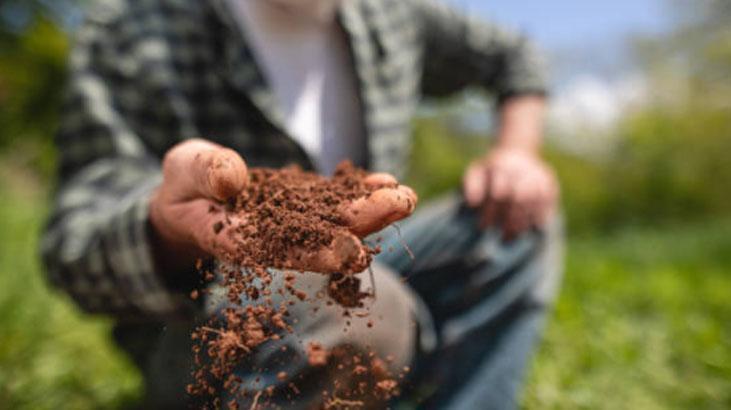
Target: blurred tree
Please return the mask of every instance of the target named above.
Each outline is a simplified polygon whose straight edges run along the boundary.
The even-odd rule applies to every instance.
[[[676,28],[666,35],[658,37],[641,39],[636,44],[636,55],[647,72],[654,75],[650,77],[657,89],[668,88],[672,93],[658,93],[664,103],[676,104],[680,102],[687,102],[688,98],[700,98],[705,106],[722,104],[727,108],[731,94],[731,36],[731,3],[724,0],[700,0],[692,2],[673,0],[672,4],[675,17]]]
[[[694,217],[711,214],[731,214],[731,193],[726,187],[731,181],[731,161],[727,160],[731,148],[731,25],[731,2],[715,0],[699,0],[691,5],[687,2],[673,2],[677,16],[677,26],[668,35],[637,41],[637,54],[653,91],[651,102],[647,107],[629,115],[620,128],[621,146],[609,165],[613,177],[607,179],[609,189],[615,190],[613,214],[606,217],[617,219],[661,220]]]
[[[564,201],[572,230],[579,231],[598,229],[606,230],[633,224],[656,224],[693,219],[703,219],[731,214],[731,192],[726,188],[731,182],[731,162],[727,159],[731,148],[731,24],[731,2],[716,0],[701,0],[694,2],[671,0],[667,3],[675,17],[673,29],[665,33],[635,40],[635,47],[637,60],[651,91],[647,102],[624,116],[617,130],[617,146],[603,158],[587,159],[549,148],[549,156],[563,182]]]
[[[548,146],[546,152],[562,181],[563,197],[570,228],[574,231],[609,230],[632,224],[654,224],[731,214],[731,162],[727,159],[731,148],[731,24],[731,3],[719,0],[701,0],[692,3],[672,0],[667,4],[677,16],[674,30],[635,42],[637,60],[652,90],[648,103],[623,117],[617,130],[618,145],[603,158],[586,158]],[[423,197],[430,197],[458,185],[461,173],[469,155],[480,151],[474,136],[451,124],[441,116],[417,119],[411,180]]]
[[[653,91],[651,103],[625,117],[619,129],[618,149],[601,160],[590,160],[549,148],[548,153],[563,181],[564,197],[570,224],[574,230],[605,229],[634,222],[653,223],[709,214],[731,214],[731,192],[723,188],[731,181],[731,163],[725,157],[731,148],[731,27],[731,3],[724,0],[701,0],[694,2],[667,0],[676,17],[675,30],[636,42],[637,57]],[[55,130],[65,71],[65,57],[69,47],[67,31],[80,21],[79,0],[3,0],[0,4],[0,152],[13,149],[13,157],[48,174],[52,168],[51,136]],[[427,198],[458,186],[462,171],[468,159],[482,151],[486,141],[451,123],[442,110],[416,120],[413,159],[409,181]]]
[[[5,0],[0,3],[0,125],[0,150],[5,150],[12,146],[34,146],[40,149],[23,149],[28,156],[27,160],[45,170],[51,169],[49,143],[56,125],[57,109],[60,101],[65,70],[65,60],[68,49],[67,28],[78,21],[79,10],[73,0]]]

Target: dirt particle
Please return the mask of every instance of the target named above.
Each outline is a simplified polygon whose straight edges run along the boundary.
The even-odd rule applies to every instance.
[[[191,336],[195,343],[193,354],[198,367],[193,372],[195,382],[185,389],[192,395],[210,396],[217,409],[224,403],[216,402],[221,386],[235,396],[246,395],[253,398],[254,408],[266,408],[268,399],[274,394],[274,386],[259,386],[259,391],[243,391],[233,372],[246,356],[269,340],[280,340],[285,334],[293,332],[292,326],[297,320],[288,317],[288,306],[308,300],[308,294],[296,287],[297,271],[308,258],[338,242],[361,257],[347,258],[340,267],[324,273],[329,275],[326,289],[315,296],[330,307],[335,302],[348,309],[361,308],[369,294],[360,291],[361,281],[355,274],[366,269],[381,247],[372,248],[356,238],[356,243],[340,242],[345,237],[353,238],[341,215],[342,205],[359,198],[368,197],[373,189],[364,183],[366,172],[344,161],[330,178],[307,172],[296,166],[281,169],[253,168],[249,170],[249,182],[241,193],[219,209],[208,211],[226,213],[212,227],[215,234],[229,235],[236,245],[236,251],[227,255],[217,277],[199,259],[195,266],[207,283],[219,278],[231,305],[221,315],[196,329]],[[352,354],[335,354],[315,341],[306,346],[307,360],[310,366],[331,366],[357,378],[349,381],[335,380],[332,391],[323,395],[324,407],[350,404],[353,409],[356,404],[370,402],[375,391],[381,401],[397,394],[397,384],[379,361],[372,356],[354,359]],[[282,286],[273,287],[272,268],[286,271]],[[294,299],[275,307],[270,299],[273,293]],[[281,370],[276,377],[283,382],[290,376]],[[196,289],[189,295],[195,300],[201,296]],[[248,221],[239,225],[232,224],[233,220]],[[233,400],[227,404],[231,409],[238,401]]]
[[[307,349],[308,363],[311,366],[316,367],[323,366],[327,364],[328,357],[328,353],[326,349],[324,349],[322,345],[315,342],[313,342],[308,345]]]

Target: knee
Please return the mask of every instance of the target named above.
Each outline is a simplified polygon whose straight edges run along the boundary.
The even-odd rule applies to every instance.
[[[294,336],[301,340],[300,346],[305,349],[311,344],[317,344],[328,350],[346,346],[362,353],[373,354],[386,362],[392,371],[398,371],[411,362],[416,345],[416,304],[415,297],[410,289],[404,285],[396,274],[383,266],[373,264],[373,282],[368,272],[358,275],[360,293],[371,295],[362,299],[362,306],[351,308],[345,308],[324,295],[327,284],[327,277],[319,274],[304,274],[298,280],[297,287],[308,294],[308,298],[290,309],[294,329]]]
[[[540,250],[536,255],[535,262],[540,272],[538,279],[529,296],[533,302],[543,306],[548,306],[552,304],[557,297],[563,275],[564,264],[565,244],[564,220],[562,214],[556,214],[546,225],[543,230],[542,243]]]
[[[282,292],[286,284],[283,272],[274,272],[269,287],[272,292],[268,299],[272,306],[287,305],[286,321],[290,328],[280,339],[269,341],[254,353],[253,362],[260,366],[280,356],[279,352],[283,348],[306,362],[309,345],[322,346],[325,351],[347,346],[363,353],[374,354],[399,369],[409,364],[414,354],[417,328],[416,319],[420,314],[417,299],[412,290],[401,281],[397,274],[382,265],[373,264],[373,282],[368,271],[357,275],[358,293],[365,295],[358,307],[345,307],[338,303],[329,295],[328,288],[330,276],[312,272],[294,273],[295,281],[288,283],[294,287],[301,298],[292,297],[289,291]],[[224,308],[230,305],[225,296],[225,290],[216,285],[211,288],[207,314],[214,317]],[[242,301],[242,305],[246,306],[250,302]]]

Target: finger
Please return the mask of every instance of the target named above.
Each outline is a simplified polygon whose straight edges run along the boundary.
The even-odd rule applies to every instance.
[[[528,178],[516,179],[507,204],[506,216],[504,226],[504,231],[506,239],[512,239],[529,228],[531,224],[532,210],[533,200],[536,196],[538,187],[534,180]]]
[[[530,223],[533,227],[540,228],[545,224],[547,213],[547,208],[550,206],[549,201],[549,195],[548,188],[543,184],[539,184],[536,192],[529,205],[530,209]]]
[[[509,208],[504,226],[503,235],[504,239],[509,240],[514,239],[530,227],[530,221],[527,210],[522,204],[512,204]]]
[[[479,225],[481,229],[485,229],[498,223],[498,216],[500,207],[497,201],[487,200],[482,207],[481,210]]]
[[[212,198],[222,201],[232,197],[236,195],[244,189],[248,181],[248,174],[246,165],[242,158],[235,151],[225,148],[215,152],[207,153],[201,153],[200,162],[196,165],[201,167],[200,172],[206,174],[206,184],[201,185],[203,193]]]
[[[206,215],[199,217],[199,224],[195,231],[196,239],[201,249],[207,253],[219,259],[230,261],[235,260],[239,252],[239,247],[241,235],[240,230],[246,223],[245,218],[239,215],[229,213],[222,210],[218,212],[206,212]]]
[[[244,188],[248,181],[247,167],[244,161],[235,151],[204,140],[197,139],[187,141],[177,145],[168,152],[163,161],[163,170],[165,182],[177,200],[187,200],[197,197],[209,198],[222,201],[234,196]]]
[[[546,224],[554,211],[557,202],[558,192],[558,185],[552,173],[549,169],[544,169],[535,180],[535,185],[534,194],[532,200],[532,224],[536,227],[540,228]]]
[[[510,202],[507,208],[504,226],[504,237],[507,239],[513,239],[527,230],[531,227],[532,223],[531,205],[530,202],[520,201],[513,201],[515,202]]]
[[[463,188],[465,200],[469,207],[477,207],[484,202],[486,194],[488,181],[488,176],[482,164],[474,163],[469,166],[463,177]]]
[[[528,211],[528,228],[540,228],[543,224],[544,219],[543,219],[545,207],[547,204],[544,197],[542,193],[538,193],[535,197],[531,199],[527,205]]]
[[[293,249],[289,253],[288,261],[280,268],[308,271],[329,274],[340,272],[360,272],[366,269],[368,265],[368,261],[366,248],[358,238],[347,232],[342,232],[337,234],[329,246],[314,252],[298,248]]]
[[[369,188],[374,189],[378,189],[386,187],[393,188],[398,187],[398,182],[396,178],[392,175],[387,173],[372,173],[367,176],[364,180],[364,182]]]
[[[359,199],[342,207],[340,213],[351,232],[360,237],[366,236],[410,215],[414,211],[418,198],[415,192],[407,186],[401,185],[396,188],[383,188],[375,191],[368,196]]]
[[[208,245],[205,250],[210,254],[219,259],[224,260],[233,261],[240,257],[240,252],[239,248],[241,235],[241,227],[245,226],[247,222],[246,219],[234,214],[225,213],[224,217],[212,221],[207,224],[208,232],[210,231]]]
[[[488,199],[498,202],[506,201],[512,194],[511,179],[509,173],[502,171],[492,171],[488,173],[487,195]]]
[[[536,212],[536,227],[544,227],[554,215],[557,210],[558,200],[558,192],[557,185],[551,184],[552,185],[545,186],[542,192],[539,204],[539,208]]]
[[[499,171],[491,170],[486,173],[487,180],[485,198],[480,223],[480,227],[483,229],[501,224],[503,222],[506,211],[506,198],[509,193],[509,187],[505,173]]]

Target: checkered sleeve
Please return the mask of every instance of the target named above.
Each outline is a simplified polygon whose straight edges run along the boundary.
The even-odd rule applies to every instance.
[[[491,23],[459,12],[440,2],[429,0],[415,0],[417,14],[422,22],[422,30],[424,41],[424,70],[422,80],[422,88],[425,95],[439,97],[449,95],[470,86],[476,85],[495,94],[500,101],[517,94],[546,94],[546,72],[544,60],[531,43],[522,36]]]
[[[125,120],[124,105],[119,102],[119,95],[130,92],[129,79],[125,77],[125,64],[133,63],[116,43],[113,24],[88,21],[77,33],[75,46],[70,57],[70,75],[67,97],[62,115],[62,121],[56,140],[59,156],[59,180],[51,216],[42,238],[42,253],[51,283],[66,291],[86,312],[110,314],[120,320],[148,320],[181,315],[190,310],[184,292],[172,289],[155,270],[149,239],[148,205],[150,196],[161,181],[159,159],[151,153],[144,138],[134,132]]]

